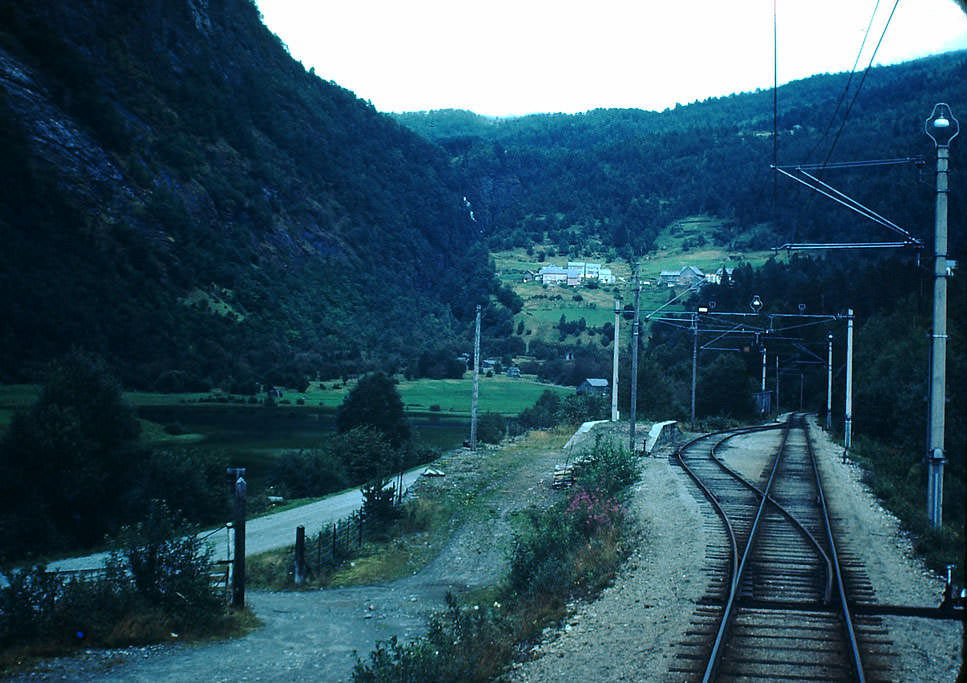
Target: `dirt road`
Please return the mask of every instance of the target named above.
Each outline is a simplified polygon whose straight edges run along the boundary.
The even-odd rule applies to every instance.
[[[492,584],[504,573],[511,540],[510,514],[556,495],[550,487],[554,465],[561,459],[559,447],[530,452],[514,463],[504,475],[486,482],[479,495],[481,512],[460,527],[437,558],[416,574],[384,585],[305,592],[248,592],[248,603],[265,626],[238,640],[206,644],[135,647],[109,651],[91,651],[82,655],[50,661],[42,668],[18,680],[230,681],[247,680],[299,680],[344,681],[351,677],[355,650],[365,659],[377,640],[386,640],[395,635],[404,641],[417,636],[425,627],[425,613],[441,606],[447,591],[460,592]],[[462,476],[474,476],[476,458],[487,457],[462,450],[444,457],[436,465],[448,473],[447,477],[421,481],[416,487],[442,487],[460,487]],[[288,520],[287,544],[295,522]]]
[[[326,497],[317,502],[250,520],[246,523],[246,556],[252,556],[294,544],[296,526],[305,525],[307,535],[311,535],[334,522],[345,518],[362,506],[362,495],[358,486]],[[109,554],[105,552],[54,561],[47,565],[48,571],[69,571],[102,568]],[[213,560],[229,559],[229,531],[224,527],[199,532],[198,536],[209,542],[214,550]],[[405,472],[403,476],[404,492],[417,480],[426,466],[424,465]]]

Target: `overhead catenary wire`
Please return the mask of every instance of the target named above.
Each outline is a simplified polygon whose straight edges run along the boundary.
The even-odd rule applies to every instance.
[[[852,161],[832,162],[828,164],[814,163],[807,163],[787,164],[778,166],[775,168],[799,170],[802,169],[808,170],[825,169],[829,170],[834,169],[843,169],[899,165],[911,163],[918,164],[924,163],[924,158],[921,154],[916,156],[884,159],[879,159]]]
[[[884,227],[904,237],[905,241],[902,246],[911,246],[922,247],[923,243],[909,232],[838,190],[801,169],[797,169],[808,181],[782,168],[772,167],[778,172],[855,212]],[[798,245],[786,244],[778,249],[790,249],[794,246],[798,248],[809,248],[804,245]],[[897,246],[892,243],[874,243],[880,246]],[[823,245],[813,245],[812,248],[823,248]]]
[[[903,236],[913,242],[920,243],[920,241],[909,232],[876,212],[816,177],[804,171],[800,171],[807,177],[832,192],[839,197],[855,210],[867,216],[879,224]]]
[[[874,22],[880,4],[880,0],[876,0],[875,5],[852,67],[844,87],[838,98],[832,114],[824,129],[822,135],[810,151],[807,157],[811,157],[816,150],[820,147],[827,138],[830,130],[840,110],[842,104],[849,92],[853,79]]]
[[[900,0],[896,0],[887,19],[882,31],[858,86],[851,99],[835,136],[823,162],[824,168],[832,156],[858,97],[862,89],[866,79],[872,67],[877,53],[882,43],[897,8],[899,4]]]

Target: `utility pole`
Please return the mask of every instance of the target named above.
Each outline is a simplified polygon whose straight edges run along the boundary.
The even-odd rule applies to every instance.
[[[953,116],[948,104],[938,103],[925,123],[925,132],[934,141],[937,151],[934,258],[933,329],[932,335],[930,384],[928,408],[928,449],[927,456],[928,470],[927,513],[932,527],[940,527],[942,522],[945,413],[945,378],[947,327],[947,236],[949,143],[959,134],[959,123]]]
[[[854,315],[853,309],[849,308],[847,312],[847,344],[845,404],[844,427],[844,444],[847,452],[851,447],[852,435],[852,395],[853,373],[853,337]]]
[[[780,358],[777,351],[775,358],[776,370],[775,382],[776,400],[776,412],[778,416],[780,407],[780,400],[779,396],[780,388]]]
[[[761,386],[760,391],[765,393],[766,387],[767,358],[767,351],[764,345],[761,349]]]
[[[638,265],[636,261],[635,266],[635,287],[634,314],[632,336],[631,385],[629,440],[629,449],[632,455],[635,451],[638,372],[638,351],[640,328],[640,295],[641,287],[638,272]]]
[[[611,421],[615,423],[618,419],[618,386],[619,364],[619,330],[621,309],[620,308],[620,299],[616,297],[614,303],[614,328],[613,351],[612,389],[611,404]]]
[[[693,336],[692,363],[691,393],[690,410],[691,423],[693,428],[696,420],[696,401],[698,346],[698,314],[693,312],[692,319],[692,324],[691,328]]]
[[[827,385],[826,408],[826,415],[825,419],[826,425],[826,430],[829,431],[831,426],[832,392],[832,366],[833,360],[832,353],[833,335],[829,334],[827,337]]]
[[[477,449],[477,430],[479,387],[480,353],[481,305],[477,304],[476,309],[475,322],[474,355],[473,383],[471,412],[471,432],[470,436],[471,448],[475,453]]]

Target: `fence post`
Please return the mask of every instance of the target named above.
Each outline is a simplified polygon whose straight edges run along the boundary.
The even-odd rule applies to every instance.
[[[363,534],[363,520],[361,515],[357,513],[356,516],[357,530],[358,528],[357,537],[357,547],[361,547]]]
[[[337,556],[337,524],[334,522],[332,526],[332,550],[331,555],[333,564],[335,564]]]
[[[305,528],[302,524],[296,527],[295,561],[294,572],[294,583],[297,585],[303,585],[305,578]]]

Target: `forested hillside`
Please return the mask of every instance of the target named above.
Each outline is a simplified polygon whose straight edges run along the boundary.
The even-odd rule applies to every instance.
[[[719,239],[745,247],[751,226],[767,223],[777,244],[790,240],[880,240],[884,235],[869,223],[786,179],[773,178],[773,98],[771,90],[705,100],[659,113],[636,110],[597,110],[575,115],[537,115],[514,119],[488,119],[457,110],[400,114],[398,120],[447,149],[452,166],[465,178],[478,221],[495,249],[549,240],[559,251],[578,256],[606,247],[650,249],[659,230],[673,220],[697,213],[730,219]],[[967,118],[967,54],[959,52],[871,70],[864,81],[862,73],[816,76],[779,87],[776,126],[779,165],[925,156],[928,164],[844,171],[826,170],[824,179],[922,237],[931,231],[933,147],[922,126],[936,102],[948,102],[955,113]],[[953,144],[951,168],[967,168],[967,144]],[[967,175],[952,175],[952,196],[967,194]],[[951,224],[964,223],[964,202],[951,203]],[[958,250],[964,247],[963,233],[950,236]]]
[[[485,301],[492,279],[484,252],[473,250],[476,226],[469,220],[460,184],[441,151],[335,84],[321,80],[292,59],[264,25],[250,0],[83,0],[68,3],[45,0],[0,0],[0,237],[5,248],[0,253],[0,381],[35,380],[48,360],[76,346],[104,356],[128,386],[172,390],[220,386],[241,391],[260,381],[297,386],[304,378],[399,365],[428,345],[435,348],[464,332],[475,303]]]

